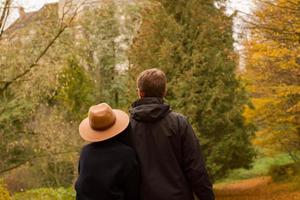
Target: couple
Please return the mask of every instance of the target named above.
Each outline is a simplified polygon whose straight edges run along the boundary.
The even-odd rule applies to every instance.
[[[137,79],[137,84],[139,100],[134,103],[130,112],[130,118],[124,111],[113,109],[104,103],[91,107],[87,118],[82,121],[79,127],[79,131],[82,138],[91,143],[83,147],[79,161],[79,176],[75,185],[77,200],[194,200],[193,192],[201,200],[215,200],[211,184],[201,156],[200,146],[193,130],[185,117],[172,111],[169,106],[162,101],[166,93],[166,75],[158,69],[150,69],[142,72]]]

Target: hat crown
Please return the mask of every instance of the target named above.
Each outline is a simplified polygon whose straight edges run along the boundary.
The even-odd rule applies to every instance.
[[[112,109],[109,105],[105,103],[103,103],[90,107],[88,116],[90,125],[92,129],[97,130],[104,130],[109,128],[115,124],[116,118],[115,114]]]

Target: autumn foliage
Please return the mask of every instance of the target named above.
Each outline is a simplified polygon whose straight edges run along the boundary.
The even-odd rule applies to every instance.
[[[275,150],[286,151],[292,156],[294,160],[300,160],[296,153],[300,150],[300,54],[300,14],[299,10],[300,4],[300,0],[277,0],[275,1],[257,1],[257,8],[252,16],[247,21],[248,28],[250,35],[249,39],[245,41],[246,49],[246,75],[253,98],[253,102],[256,108],[253,112],[249,110],[246,115],[256,121],[259,129],[254,143]]]

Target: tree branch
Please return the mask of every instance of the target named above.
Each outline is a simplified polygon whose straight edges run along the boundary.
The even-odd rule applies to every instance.
[[[12,0],[5,0],[4,2],[4,6],[0,10],[2,10],[0,18],[0,39],[1,39],[4,32],[4,31],[8,17],[10,12]]]
[[[80,8],[84,3],[82,3],[78,6],[77,6],[75,10],[73,15],[70,18],[67,24],[63,23],[63,20],[61,23],[60,28],[56,35],[52,38],[46,46],[37,57],[32,64],[29,65],[26,70],[19,74],[15,76],[15,77],[8,81],[2,81],[3,86],[0,89],[0,95],[3,95],[4,93],[12,84],[20,79],[29,73],[34,67],[38,66],[37,64],[41,59],[48,51],[54,44],[62,34],[72,23],[76,17]],[[65,17],[65,15],[69,12],[67,11],[63,13],[62,21]]]
[[[291,5],[291,7],[279,5],[271,2],[272,1],[260,0],[258,1],[260,2],[267,5],[279,8],[284,10],[288,10],[292,11],[296,13],[300,12],[299,11],[297,7],[296,5],[295,7],[296,4],[290,1],[286,1],[289,3],[294,5]]]
[[[17,164],[4,169],[0,170],[0,174],[3,174],[7,172],[18,168],[26,164],[31,162],[36,159],[43,158],[45,158],[49,156],[49,154],[40,154],[42,155],[37,155],[20,162],[20,163]],[[71,150],[73,151],[59,152],[53,154],[51,155],[57,156],[67,154],[76,153],[79,151]]]

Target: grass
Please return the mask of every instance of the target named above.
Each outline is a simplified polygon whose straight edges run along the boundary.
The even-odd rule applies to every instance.
[[[270,177],[259,177],[255,178],[246,180],[238,181],[234,183],[221,184],[216,186],[215,187],[216,200],[300,200],[300,193],[299,189],[296,190],[291,187],[291,183],[273,183]]]
[[[300,192],[298,192],[300,187],[300,176],[295,178],[294,182],[286,183],[273,183],[270,177],[263,177],[268,175],[269,168],[274,165],[284,165],[292,162],[291,158],[286,154],[279,154],[272,157],[260,157],[255,160],[251,169],[237,169],[230,172],[226,178],[219,180],[215,186],[215,191],[217,196],[217,200],[240,200],[244,199],[253,200],[300,200]],[[55,189],[51,188],[41,188],[39,189],[35,189],[24,192],[17,193],[13,196],[12,200],[70,200],[75,198],[75,191],[71,188],[59,188]]]
[[[40,188],[38,189],[34,189],[23,192],[20,192],[15,194],[12,199],[15,200],[74,200],[75,198],[75,191],[71,188]]]
[[[269,175],[268,174],[268,172],[271,166],[276,165],[281,166],[279,165],[284,165],[293,162],[289,155],[285,154],[277,154],[279,155],[275,155],[272,157],[260,157],[255,160],[252,166],[252,168],[248,169],[243,169],[243,168],[230,171],[226,177],[217,181],[217,183],[228,183],[233,182],[238,180],[242,180],[256,177]]]

